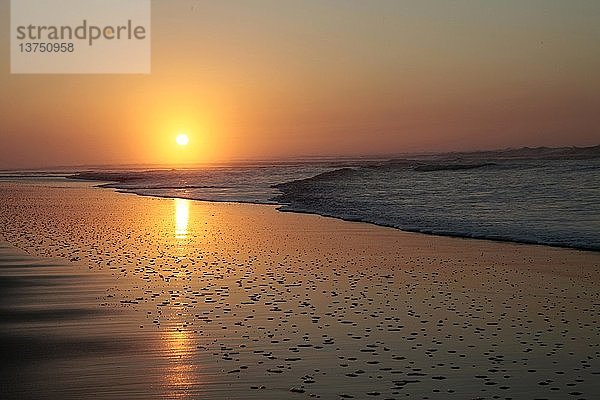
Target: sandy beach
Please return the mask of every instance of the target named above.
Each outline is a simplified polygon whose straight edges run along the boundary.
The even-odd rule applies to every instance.
[[[598,252],[424,235],[311,215],[278,212],[274,206],[152,198],[114,192],[79,183],[21,184],[0,182],[0,339],[2,354],[0,398],[52,398],[279,399],[283,398],[480,399],[594,399],[600,395],[600,256]]]

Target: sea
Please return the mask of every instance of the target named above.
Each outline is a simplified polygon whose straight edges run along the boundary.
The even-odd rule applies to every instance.
[[[381,158],[333,159],[314,159],[289,162],[250,162],[189,168],[100,167],[65,171],[5,171],[0,173],[0,180],[65,179],[98,181],[98,185],[106,188],[140,195],[209,201],[275,204],[280,211],[309,213],[352,221],[359,221],[408,231],[439,235],[518,242],[600,251],[600,146],[582,148],[526,148],[464,153],[426,154]]]

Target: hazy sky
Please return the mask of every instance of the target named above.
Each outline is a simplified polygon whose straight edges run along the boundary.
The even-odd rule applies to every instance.
[[[453,1],[330,1],[183,1],[168,0],[152,2],[152,73],[148,75],[11,75],[9,55],[9,0],[0,0],[0,139],[0,169],[84,164],[213,162],[240,159],[269,159],[321,155],[387,154],[405,152],[485,149],[524,146],[600,145],[600,1],[553,0]],[[190,134],[190,146],[178,150],[173,139],[181,131]]]

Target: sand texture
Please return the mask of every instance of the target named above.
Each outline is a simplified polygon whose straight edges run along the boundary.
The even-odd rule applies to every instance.
[[[565,249],[423,235],[309,215],[279,212],[268,206],[140,197],[79,185],[35,185],[0,183],[0,235],[5,242],[0,248],[0,339],[2,354],[0,398],[58,398],[279,399],[283,398],[362,399],[600,399],[600,253]]]

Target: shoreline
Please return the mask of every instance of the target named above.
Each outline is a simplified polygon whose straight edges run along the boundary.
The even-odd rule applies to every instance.
[[[284,213],[291,213],[317,216],[355,223],[361,223],[379,227],[392,229],[403,232],[412,233],[416,233],[431,236],[456,238],[463,239],[480,240],[503,243],[511,243],[523,245],[540,246],[546,247],[567,249],[597,253],[600,252],[600,248],[592,247],[583,247],[555,244],[542,243],[533,241],[519,240],[508,238],[499,238],[472,236],[447,233],[447,234],[422,230],[412,230],[391,225],[357,219],[346,218],[325,213],[321,213],[312,211],[294,210],[289,210],[285,209],[286,205],[279,203],[268,203],[245,201],[241,200],[233,201],[209,199],[192,198],[180,196],[147,194],[139,193],[125,189],[95,185],[95,188],[112,190],[117,193],[124,194],[130,194],[139,196],[166,199],[181,199],[200,202],[224,204],[245,204],[274,207],[278,211]]]
[[[442,237],[449,237],[479,240],[485,240],[504,243],[512,243],[578,250],[581,251],[600,252],[600,247],[594,244],[581,245],[523,238],[517,238],[509,236],[466,233],[447,231],[440,231],[436,229],[414,228],[399,226],[392,223],[381,222],[359,217],[355,218],[317,210],[306,210],[292,207],[288,204],[269,199],[265,201],[260,200],[254,201],[240,198],[231,200],[227,199],[223,200],[216,198],[203,198],[196,195],[178,195],[174,193],[167,194],[143,193],[146,189],[118,187],[122,181],[116,180],[110,181],[98,179],[91,177],[78,177],[83,172],[74,172],[63,176],[64,182],[86,182],[96,188],[105,189],[124,194],[134,194],[138,196],[147,197],[173,199],[178,198],[202,202],[251,204],[273,206],[280,212],[317,215],[324,217],[350,222],[358,222],[381,227],[389,228],[405,232],[417,233]],[[270,186],[274,188],[291,182],[286,182]],[[300,181],[312,180],[315,176],[300,179]],[[174,186],[168,190],[177,190],[178,186]],[[190,188],[181,187],[182,192]],[[20,182],[17,178],[14,182]]]
[[[599,312],[600,255],[595,252],[419,234],[314,215],[278,212],[274,206],[203,202],[128,195],[87,186],[63,188],[0,183],[0,222],[7,240],[37,257],[59,257],[80,275],[72,288],[90,285],[101,275],[107,278],[98,288],[102,294],[89,297],[90,291],[66,290],[74,296],[67,304],[74,309],[80,304],[107,305],[122,323],[98,321],[95,325],[73,313],[64,330],[81,333],[83,344],[116,328],[124,342],[142,345],[132,348],[134,356],[121,359],[109,348],[90,349],[74,344],[83,358],[71,354],[69,340],[56,342],[36,313],[30,323],[15,321],[16,345],[26,347],[30,329],[35,329],[44,344],[67,350],[41,364],[28,363],[28,381],[18,377],[7,398],[36,397],[35,387],[52,386],[47,398],[77,398],[88,387],[98,387],[99,397],[113,398],[114,390],[129,398],[202,398],[268,399],[321,397],[455,399],[505,397],[563,399],[576,391],[589,400],[600,392],[600,357],[595,353],[600,337],[595,325]],[[8,296],[1,307],[18,310],[33,301],[50,310],[49,326],[62,330],[61,303],[51,299],[57,291],[51,287],[48,293],[34,289],[26,298]],[[47,371],[59,371],[63,379],[49,379]],[[83,380],[68,380],[79,372]]]

